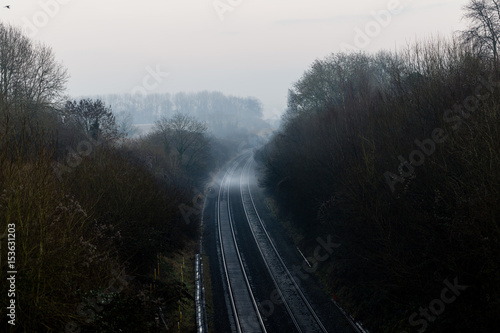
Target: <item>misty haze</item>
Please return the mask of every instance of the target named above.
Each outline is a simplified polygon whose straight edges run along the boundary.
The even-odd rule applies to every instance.
[[[0,332],[113,333],[117,332],[278,333],[302,332],[343,333],[442,333],[497,332],[500,320],[500,0],[362,0],[356,2],[285,0],[268,1],[224,0],[105,1],[41,0],[3,2],[0,12]]]

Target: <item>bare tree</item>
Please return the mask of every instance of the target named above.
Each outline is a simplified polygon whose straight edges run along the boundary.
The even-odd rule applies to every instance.
[[[205,123],[197,120],[193,117],[185,114],[177,113],[170,118],[164,117],[155,123],[155,131],[161,134],[167,151],[170,147],[174,148],[178,155],[179,160],[187,171],[192,174],[200,172],[205,167],[208,154],[209,144],[209,140],[206,135],[207,127]]]
[[[496,64],[498,60],[498,51],[500,40],[500,0],[471,0],[470,3],[464,6],[465,13],[463,18],[469,21],[469,26],[467,30],[461,31],[461,35],[466,43],[470,43],[480,51],[493,55]]]
[[[171,142],[181,158],[187,150],[192,149],[200,143],[200,140],[207,130],[207,127],[205,123],[198,121],[195,118],[185,114],[177,113],[171,118],[163,118],[156,122],[155,126],[157,130],[163,133],[169,137]]]
[[[80,130],[86,135],[96,140],[101,140],[108,141],[113,140],[119,137],[119,133],[114,114],[112,112],[110,107],[106,107],[102,101],[98,99],[94,100],[90,99],[83,99],[78,102],[76,101],[67,101],[63,113],[64,123],[75,127]]]
[[[131,137],[137,134],[138,134],[139,130],[133,125],[134,121],[134,119],[132,113],[124,111],[118,112],[118,114],[115,110],[114,114],[117,116],[115,116],[115,120],[117,127],[119,135],[119,136],[126,137]]]
[[[37,108],[44,106],[53,106],[63,100],[63,93],[65,89],[65,85],[69,76],[61,64],[56,61],[52,49],[44,45],[35,43],[25,36],[20,29],[6,24],[0,23],[0,89],[3,102],[9,104],[22,104]]]

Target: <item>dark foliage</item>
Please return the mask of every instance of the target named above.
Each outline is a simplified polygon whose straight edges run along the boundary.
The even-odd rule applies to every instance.
[[[453,332],[490,331],[499,324],[497,315],[500,311],[500,269],[497,257],[500,252],[499,212],[500,184],[499,161],[500,141],[500,78],[493,63],[477,52],[452,42],[434,41],[394,54],[337,54],[315,62],[290,91],[289,108],[280,131],[258,154],[264,173],[262,181],[277,200],[284,217],[292,218],[295,227],[305,237],[302,245],[314,249],[317,235],[330,235],[342,244],[326,263],[319,263],[319,271],[328,289],[336,293],[341,303],[375,332],[416,331],[424,327],[420,314],[410,322],[411,315],[440,297],[445,279],[469,286],[444,312],[427,321],[426,332]]]

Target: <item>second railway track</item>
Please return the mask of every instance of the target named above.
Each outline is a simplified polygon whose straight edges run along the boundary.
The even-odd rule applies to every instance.
[[[245,164],[243,171],[240,177],[240,194],[247,222],[249,226],[260,253],[273,280],[276,289],[284,305],[298,332],[328,332],[317,315],[315,311],[297,283],[284,262],[265,227],[263,222],[258,212],[251,192],[249,180],[249,172],[251,164],[254,163],[251,156]]]
[[[226,172],[220,184],[216,202],[217,229],[224,283],[226,287],[226,301],[231,320],[232,330],[236,332],[268,332],[269,328],[266,327],[271,319],[265,316],[271,316],[259,307],[260,302],[268,301],[261,292],[258,300],[259,290],[251,290],[258,287],[252,285],[252,277],[247,271],[245,257],[251,257],[260,262],[261,270],[255,274],[267,277],[269,287],[271,282],[284,307],[283,314],[289,318],[290,328],[281,327],[284,331],[309,332],[328,332],[280,256],[279,252],[267,231],[254,203],[249,182],[249,172],[253,159],[249,153],[234,160]],[[238,236],[237,227],[243,229],[239,232],[246,232],[255,250],[251,253],[242,253],[250,247],[239,244],[238,239],[244,235]],[[237,218],[234,209],[237,205],[241,205],[243,213]],[[237,182],[237,186],[230,185]]]

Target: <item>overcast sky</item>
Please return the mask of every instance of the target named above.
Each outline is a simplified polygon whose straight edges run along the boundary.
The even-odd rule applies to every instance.
[[[287,93],[293,82],[299,79],[314,60],[348,48],[356,48],[370,52],[402,46],[418,38],[422,39],[434,35],[450,36],[453,31],[463,28],[461,7],[469,0],[341,0],[143,0],[139,1],[121,0],[2,0],[3,5],[10,4],[10,9],[1,8],[0,20],[24,27],[28,35],[52,47],[57,57],[68,69],[71,76],[67,92],[73,96],[142,91],[162,93],[167,92],[214,90],[238,96],[254,96],[263,101],[266,117],[276,116],[285,110]],[[380,15],[377,22],[372,14],[386,12]],[[369,35],[360,36],[359,30],[367,31]]]

